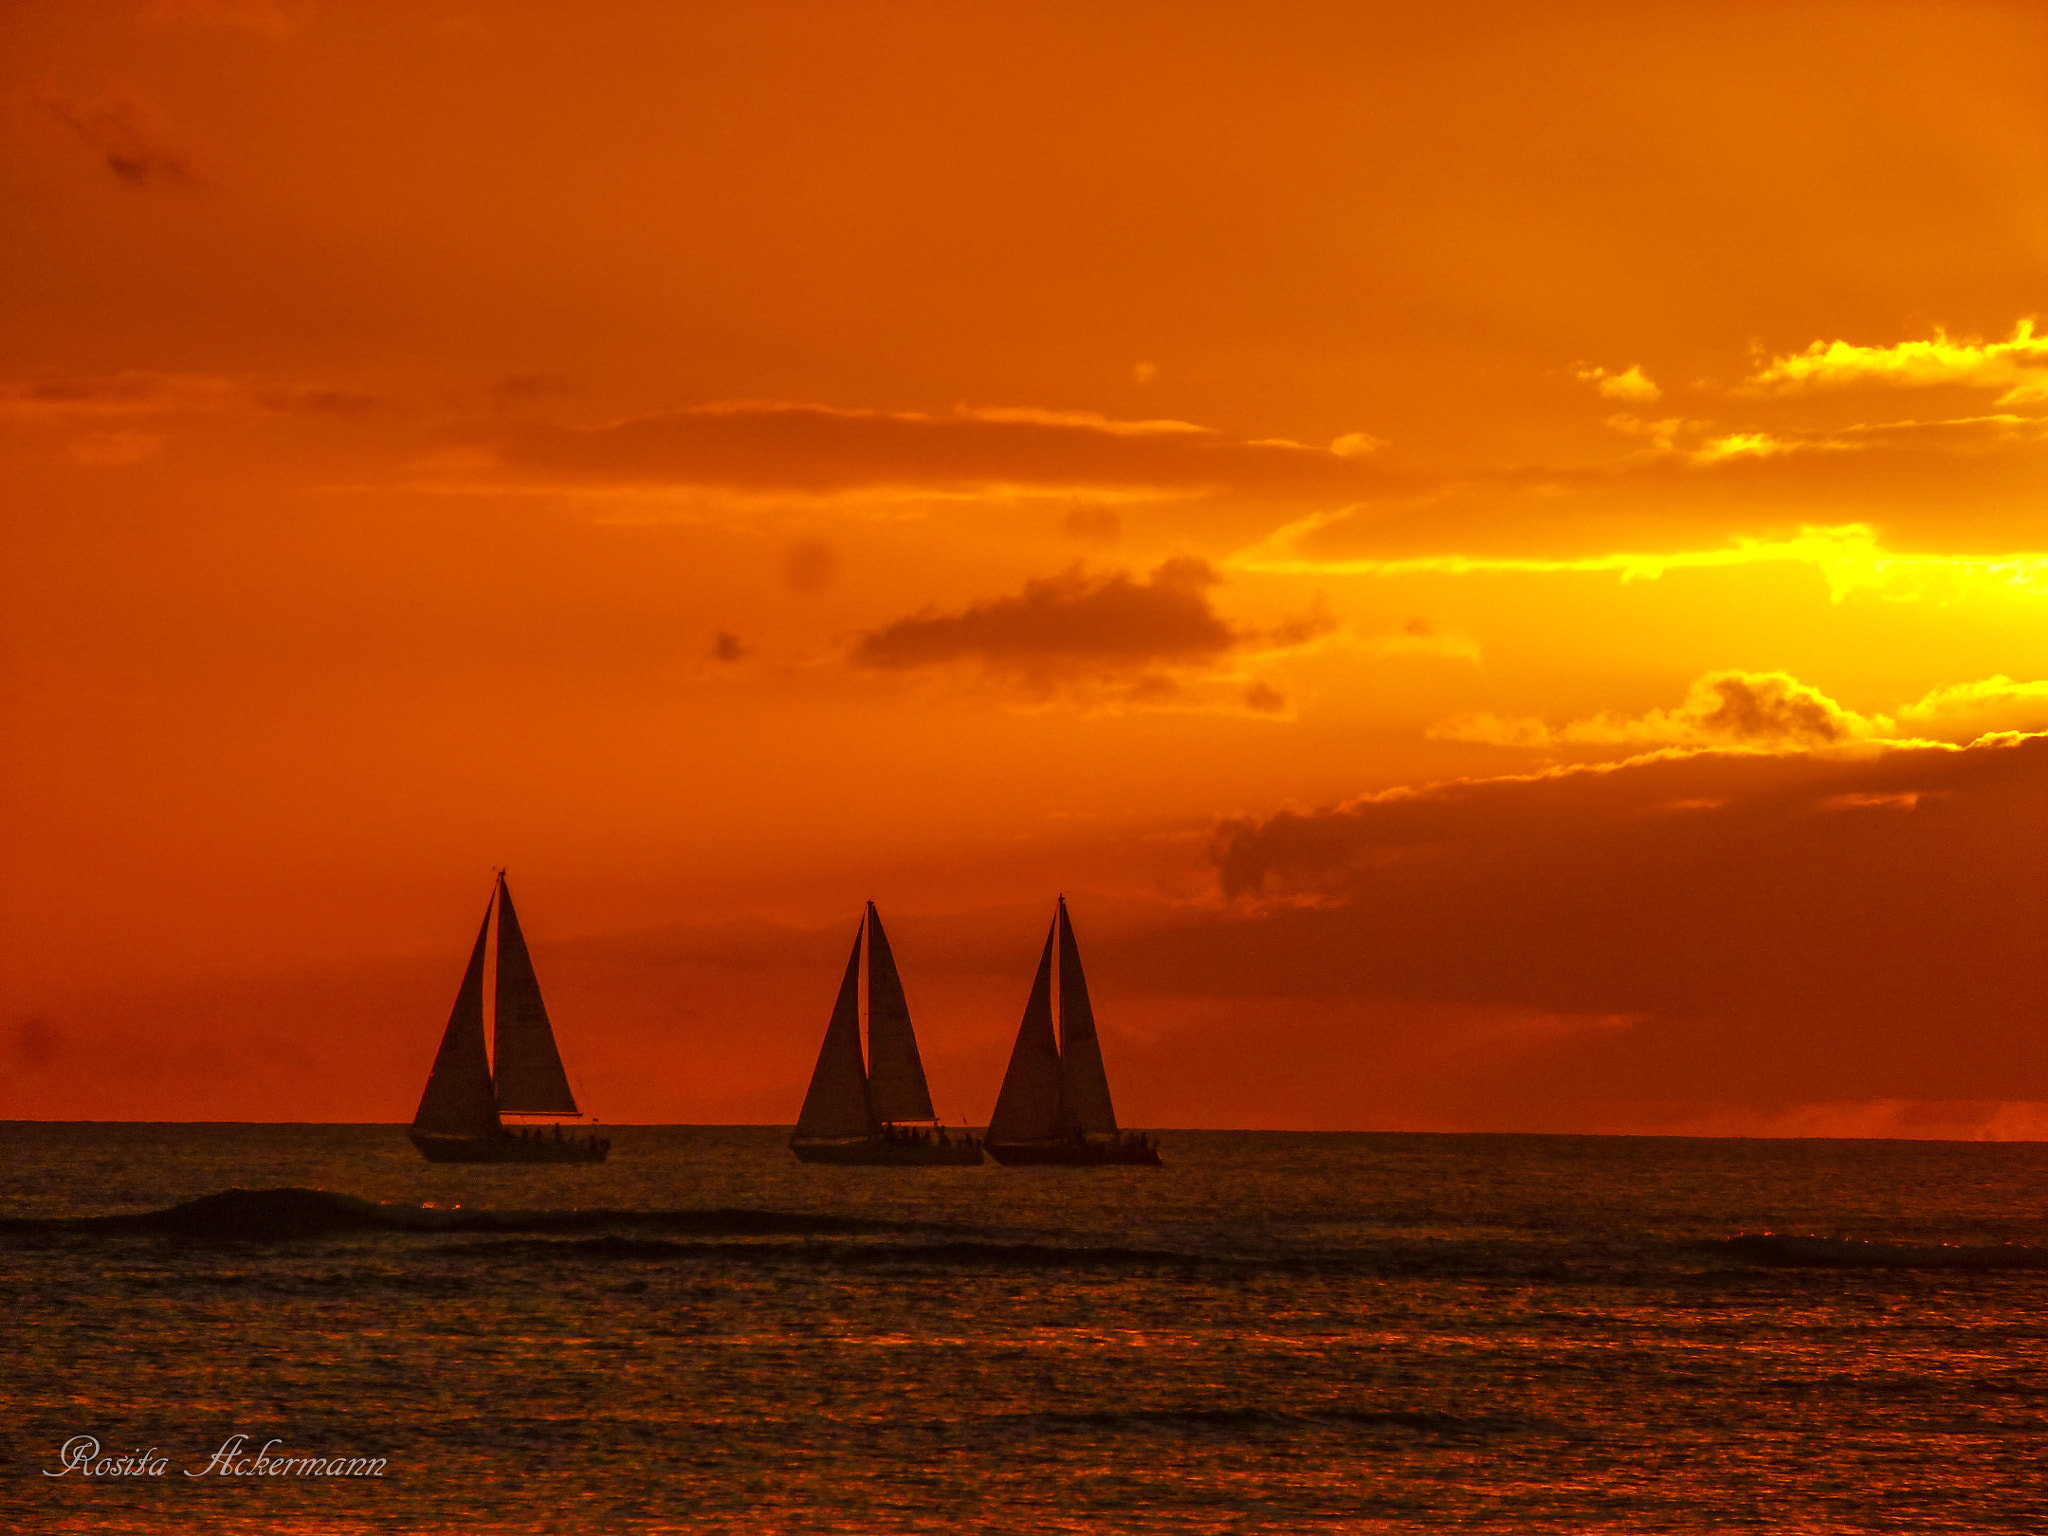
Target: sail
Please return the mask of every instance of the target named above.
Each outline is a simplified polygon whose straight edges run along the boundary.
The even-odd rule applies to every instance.
[[[486,1135],[499,1124],[486,1048],[483,1013],[483,975],[492,904],[488,902],[483,922],[413,1123],[421,1131],[468,1137]]]
[[[987,1133],[989,1142],[1006,1143],[1057,1139],[1066,1133],[1061,1121],[1061,1066],[1052,1020],[1052,969],[1056,929],[1049,933]]]
[[[1115,1134],[1118,1129],[1084,976],[1063,896],[1055,917],[1059,948],[1060,1056],[1064,1117],[1070,1126],[1088,1135]]]
[[[866,907],[868,943],[868,1092],[874,1115],[880,1121],[915,1121],[935,1118],[901,980],[872,901]]]
[[[563,1068],[529,954],[502,874],[498,886],[500,920],[496,991],[495,1066],[497,1104],[500,1112],[573,1115],[579,1112]]]
[[[857,929],[849,961],[795,1130],[796,1138],[853,1138],[868,1135],[875,1129],[868,1101],[868,1086],[862,1062],[858,1000],[862,935]]]

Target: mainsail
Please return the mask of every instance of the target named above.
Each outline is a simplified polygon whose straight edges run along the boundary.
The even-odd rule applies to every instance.
[[[1060,1062],[1063,1120],[1084,1135],[1116,1135],[1118,1128],[1082,967],[1063,896],[1058,903],[1055,922],[1059,940]]]
[[[869,1135],[876,1129],[869,1105],[867,1076],[862,1061],[858,1000],[862,938],[859,929],[795,1131],[797,1138],[855,1138]]]
[[[508,1113],[576,1115],[578,1110],[563,1069],[527,946],[521,932],[502,873],[498,881],[499,931],[496,997],[495,1048],[496,1103],[499,1111]]]
[[[935,1118],[901,980],[873,902],[866,906],[868,1001],[868,1046],[867,1083],[869,1100],[875,1119],[882,1122],[927,1121]]]
[[[483,922],[413,1123],[421,1131],[454,1136],[487,1136],[499,1123],[485,1038],[483,1011],[483,981],[492,903],[488,902]]]
[[[1062,1066],[1052,1018],[1052,975],[1058,924],[1057,914],[1045,945],[1013,1051],[987,1131],[990,1142],[1028,1142],[1056,1139],[1068,1129],[1062,1122]]]

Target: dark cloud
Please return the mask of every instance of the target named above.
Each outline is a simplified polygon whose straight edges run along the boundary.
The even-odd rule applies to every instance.
[[[1121,521],[1114,511],[1107,508],[1076,503],[1064,519],[1063,530],[1069,538],[1094,544],[1109,545],[1117,542],[1122,532]]]
[[[114,417],[142,417],[216,412],[252,408],[279,414],[358,415],[390,404],[384,397],[325,384],[275,383],[207,374],[175,374],[136,370],[104,375],[43,373],[0,379],[0,420],[62,422]]]
[[[165,142],[159,130],[149,123],[139,103],[125,96],[86,102],[69,99],[51,90],[43,90],[34,99],[41,111],[69,130],[102,160],[107,169],[126,187],[138,191],[164,187],[196,188],[201,183],[187,156]]]
[[[1124,571],[1091,574],[1082,567],[1026,582],[1021,595],[980,600],[955,613],[929,610],[868,633],[853,647],[852,660],[866,667],[903,669],[971,661],[993,670],[1035,676],[1133,671],[1160,665],[1206,664],[1220,659],[1248,638],[1212,611],[1206,591],[1219,579],[1205,561],[1185,557],[1168,560],[1144,580]]]
[[[968,664],[1044,700],[1062,692],[1099,704],[1273,715],[1286,712],[1287,698],[1267,682],[1245,679],[1241,665],[1250,654],[1298,648],[1334,630],[1335,622],[1322,607],[1265,629],[1237,626],[1214,611],[1208,592],[1220,579],[1203,559],[1177,556],[1143,577],[1128,571],[1091,572],[1082,566],[1026,582],[1020,595],[979,600],[958,611],[926,610],[860,636],[849,654],[855,666],[898,671]]]
[[[805,596],[816,595],[830,586],[839,571],[839,556],[831,545],[819,538],[807,537],[793,540],[784,551],[781,570],[784,581],[791,590]]]
[[[12,1052],[18,1067],[31,1072],[40,1071],[56,1060],[62,1049],[61,1038],[55,1026],[46,1018],[39,1015],[30,1015],[19,1020],[12,1031]]]
[[[492,406],[502,412],[518,412],[574,393],[574,384],[564,375],[553,373],[528,373],[507,376],[492,382],[488,391]]]
[[[497,437],[494,446],[504,468],[535,477],[607,483],[650,483],[821,494],[862,490],[983,491],[1008,487],[1150,489],[1183,493],[1236,490],[1354,497],[1388,482],[1384,472],[1330,451],[1287,443],[1243,442],[1181,423],[1125,423],[1092,416],[1018,410],[957,410],[946,415],[845,410],[806,404],[740,402],[664,412],[592,429],[534,423]]]
[[[1255,682],[1246,689],[1243,700],[1244,706],[1253,713],[1264,714],[1276,714],[1285,710],[1287,703],[1286,697],[1265,682]]]
[[[1226,823],[1211,850],[1225,894],[1252,907],[1174,962],[1186,985],[1531,1010],[1644,1021],[1589,1051],[1581,1065],[1614,1092],[1732,1094],[1781,1090],[1810,1097],[2048,1097],[2048,1036],[2039,1028],[2039,977],[2048,958],[2048,892],[2038,854],[2048,843],[2048,737],[2007,735],[1960,749],[1877,749],[1864,756],[1700,752],[1588,769],[1390,791],[1338,806]],[[1203,949],[1231,957],[1237,979],[1204,974]]]
[[[1694,690],[1699,728],[1707,734],[1758,744],[1792,741],[1826,744],[1848,741],[1856,734],[1855,721],[1830,699],[1784,675],[1729,672],[1712,675]]]

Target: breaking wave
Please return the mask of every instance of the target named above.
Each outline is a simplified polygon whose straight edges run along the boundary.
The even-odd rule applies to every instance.
[[[502,1211],[379,1203],[335,1191],[297,1187],[258,1190],[233,1188],[156,1211],[104,1216],[48,1218],[0,1218],[0,1232],[93,1232],[158,1234],[216,1241],[277,1241],[379,1231],[438,1233],[471,1232],[524,1233],[573,1232],[625,1227],[707,1236],[835,1236],[934,1230],[934,1224],[745,1209],[642,1211],[609,1209]]]

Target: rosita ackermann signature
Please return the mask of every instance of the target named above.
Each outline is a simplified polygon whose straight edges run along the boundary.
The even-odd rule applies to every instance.
[[[187,1478],[217,1475],[224,1477],[383,1477],[386,1458],[366,1457],[271,1454],[283,1442],[274,1438],[252,1452],[252,1436],[239,1433],[229,1436],[201,1468],[181,1468]],[[42,1471],[45,1477],[65,1477],[75,1472],[85,1478],[167,1475],[168,1457],[151,1447],[116,1456],[103,1454],[101,1443],[91,1435],[76,1435],[60,1447],[58,1469]]]

